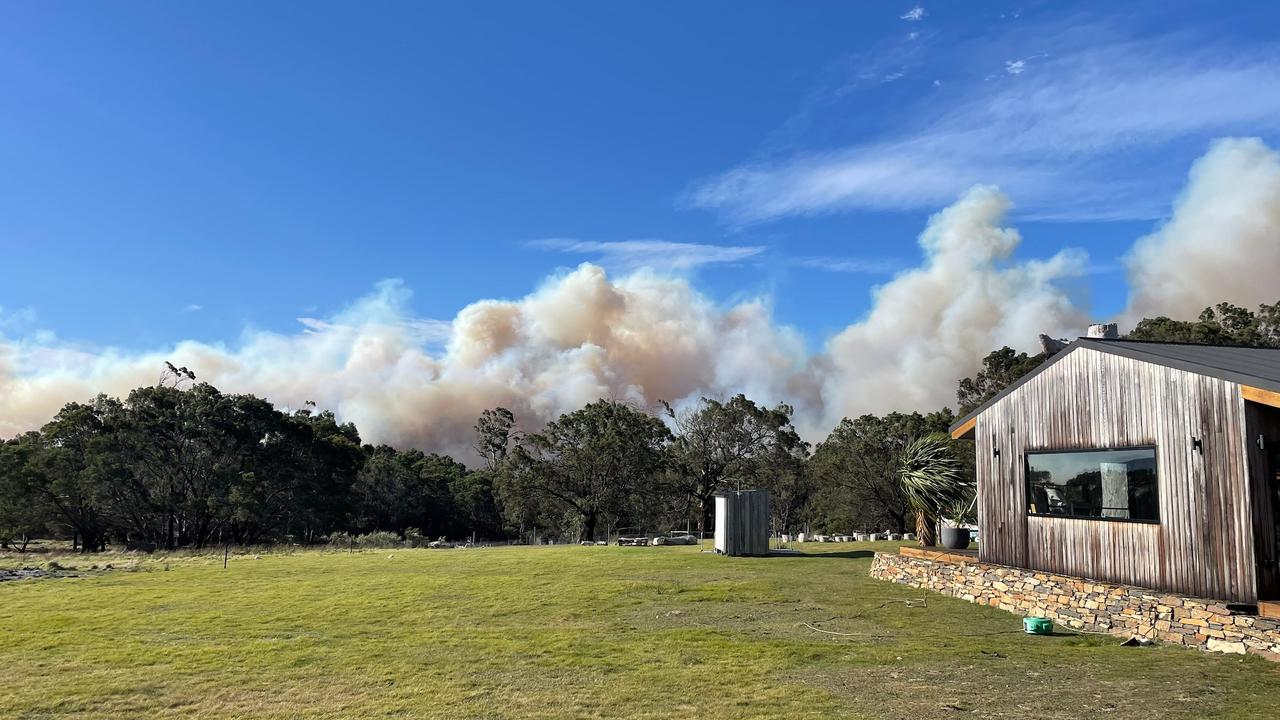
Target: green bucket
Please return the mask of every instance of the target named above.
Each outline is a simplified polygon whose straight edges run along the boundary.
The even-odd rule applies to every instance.
[[[1038,635],[1047,635],[1052,633],[1053,629],[1052,621],[1046,618],[1036,617],[1026,617],[1024,620],[1024,629],[1026,633]]]

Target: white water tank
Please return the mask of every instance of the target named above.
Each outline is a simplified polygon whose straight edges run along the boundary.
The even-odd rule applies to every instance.
[[[1087,338],[1106,339],[1118,339],[1118,325],[1115,323],[1102,323],[1100,324],[1092,324],[1088,327],[1087,334]]]
[[[720,493],[715,496],[715,515],[714,548],[717,553],[733,556],[768,555],[770,508],[768,490],[747,490]]]

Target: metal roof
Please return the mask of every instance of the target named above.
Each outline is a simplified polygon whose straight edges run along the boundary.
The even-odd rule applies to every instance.
[[[1034,370],[1028,373],[974,410],[952,424],[951,431],[955,430],[1070,353],[1082,348],[1086,348],[1195,373],[1265,390],[1280,392],[1280,349],[1270,348],[1087,338],[1079,338],[1067,348],[1055,354]]]

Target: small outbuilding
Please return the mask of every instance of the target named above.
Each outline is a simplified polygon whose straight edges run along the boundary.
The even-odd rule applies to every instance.
[[[1081,338],[952,426],[952,437],[975,440],[981,561],[1239,603],[1280,599],[1280,350]]]
[[[747,490],[718,493],[715,497],[714,549],[718,553],[733,556],[757,556],[770,554],[769,541],[770,500],[768,490]]]

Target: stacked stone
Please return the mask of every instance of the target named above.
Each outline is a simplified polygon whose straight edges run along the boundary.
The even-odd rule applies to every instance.
[[[1152,592],[1142,588],[1109,584],[1041,572],[975,562],[931,560],[892,553],[877,552],[871,568],[871,577],[937,592],[1022,615],[1045,617],[1072,629],[1141,637],[1218,652],[1259,654],[1280,661],[1280,621],[1234,613],[1222,602]]]

